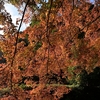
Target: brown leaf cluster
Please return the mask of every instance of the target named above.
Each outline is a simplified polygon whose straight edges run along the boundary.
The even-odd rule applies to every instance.
[[[15,100],[60,100],[64,93],[65,94],[69,93],[70,90],[71,92],[71,88],[66,87],[66,85],[70,85],[69,80],[72,80],[73,77],[76,77],[75,81],[79,82],[79,78],[76,76],[79,75],[80,74],[82,70],[86,70],[88,73],[92,71],[96,66],[100,66],[100,46],[99,48],[100,42],[100,6],[95,6],[91,9],[89,8],[93,5],[92,4],[87,2],[83,2],[83,0],[80,0],[80,4],[79,2],[75,2],[75,5],[72,6],[72,1],[66,0],[64,0],[63,1],[61,6],[56,8],[51,8],[51,12],[48,12],[49,20],[46,16],[46,21],[40,21],[40,24],[36,25],[33,27],[27,27],[27,29],[21,33],[19,33],[17,45],[17,51],[15,57],[13,56],[15,48],[15,44],[16,34],[14,35],[5,35],[5,39],[4,41],[0,41],[1,49],[4,54],[5,59],[6,57],[7,63],[6,62],[7,67],[4,70],[5,75],[2,74],[2,80],[4,76],[4,79],[6,85],[10,86],[10,82],[12,82],[13,89],[12,93],[11,93],[14,98],[15,96]],[[11,75],[8,70],[12,71],[12,77],[9,76]],[[12,59],[14,60],[13,65],[12,67],[11,65]],[[53,12],[53,17],[49,15]],[[57,12],[58,13],[54,13],[53,10]],[[54,3],[58,5],[58,2]],[[62,1],[62,0],[58,0],[59,2]],[[5,79],[6,76],[7,79]],[[40,18],[39,16],[38,19]]]

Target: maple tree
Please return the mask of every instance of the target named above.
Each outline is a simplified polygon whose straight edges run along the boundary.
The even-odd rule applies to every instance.
[[[26,30],[22,32],[16,32],[16,28],[13,33],[12,31],[14,26],[11,20],[10,14],[6,12],[2,12],[0,18],[3,25],[7,25],[9,22],[10,26],[6,28],[11,30],[5,32],[4,37],[6,38],[0,42],[1,47],[0,48],[3,53],[5,58],[6,58],[6,62],[4,66],[1,71],[2,71],[6,74],[1,76],[4,81],[0,84],[3,84],[2,88],[11,86],[13,96],[14,96],[15,100],[20,100],[29,98],[29,100],[33,99],[43,100],[47,100],[47,97],[49,97],[48,100],[60,100],[64,93],[68,94],[70,90],[74,87],[94,86],[95,85],[90,83],[94,81],[92,81],[91,76],[91,73],[94,78],[98,74],[93,74],[97,72],[96,67],[100,65],[100,46],[99,48],[100,42],[100,4],[99,0],[95,0],[95,4],[90,3],[88,0],[47,0],[49,1],[41,0],[30,0],[23,22],[27,23],[31,21],[30,26],[26,28]],[[17,0],[10,0],[10,2],[19,8],[22,4],[27,2],[27,0],[21,0],[18,3]],[[8,88],[3,94],[8,92],[8,94],[10,93]],[[23,14],[22,10],[20,8],[19,11]],[[5,81],[5,84],[2,83]],[[4,24],[4,20],[6,20]],[[100,79],[94,80],[96,81]],[[27,93],[24,91],[28,91]]]

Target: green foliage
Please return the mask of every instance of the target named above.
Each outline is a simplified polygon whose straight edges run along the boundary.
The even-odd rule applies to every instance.
[[[46,9],[49,9],[50,7],[50,3],[46,3]]]
[[[9,1],[11,4],[16,6],[19,5],[20,0],[9,0]]]
[[[33,88],[29,85],[25,85],[27,84],[22,83],[19,87],[23,89],[24,90],[32,90]]]
[[[25,34],[25,39],[29,40],[28,39],[29,35],[27,34]]]
[[[68,72],[73,72],[76,68],[77,70],[77,66],[69,66],[68,68]]]
[[[69,66],[67,70],[68,70],[69,73],[73,74],[73,72],[76,68],[76,66]]]
[[[79,53],[75,45],[73,45],[71,49],[72,55],[73,53],[73,58],[76,59],[77,59],[77,58],[79,54]]]
[[[8,88],[4,88],[0,90],[0,97],[2,97],[2,96],[10,93],[10,89]]]
[[[54,33],[58,31],[57,29],[52,29],[51,33],[53,34]]]
[[[24,40],[22,38],[18,38],[18,43],[22,42]]]
[[[31,22],[30,26],[34,27],[35,25],[39,25],[40,24],[40,20],[34,19],[34,17],[31,21]]]
[[[79,85],[80,83],[80,73],[75,73],[75,70],[77,70],[79,66],[72,66],[68,67],[67,71],[68,69],[68,73],[70,73],[71,77],[72,78],[68,79],[68,84],[71,85]]]
[[[39,41],[35,44],[33,51],[36,52],[41,46],[42,48],[42,43],[43,42]]]
[[[26,34],[25,36],[24,43],[25,41],[25,45],[23,46],[28,46],[29,44],[28,36],[30,35]]]
[[[80,75],[78,73],[77,75],[73,75],[71,79],[68,79],[68,85],[72,85],[70,86],[75,87],[77,84],[79,87],[80,83]]]
[[[29,45],[28,34],[27,35],[26,33],[25,38],[20,38],[18,39],[18,43],[22,42],[23,40],[25,43],[24,47],[25,46],[28,46]]]

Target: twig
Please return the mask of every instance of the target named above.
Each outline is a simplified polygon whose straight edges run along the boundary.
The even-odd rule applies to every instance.
[[[49,29],[49,21],[50,17],[51,9],[53,2],[53,0],[50,0],[50,8],[47,15],[47,20],[46,24],[47,22],[46,29],[46,33],[47,31],[46,35],[48,43],[48,53],[47,66],[46,65],[47,71],[47,75],[48,73],[48,69],[49,61],[49,57],[50,53],[49,55],[50,51],[50,42],[49,38],[50,34]]]
[[[14,51],[11,63],[10,72],[10,76],[11,74],[10,79],[10,88],[12,91],[12,74],[13,76],[12,69],[15,57],[17,50],[17,46],[19,34],[20,29],[22,25],[22,23],[25,13],[27,6],[30,0],[27,0],[27,2],[24,9],[22,17],[18,30],[16,34],[17,34],[17,37],[16,38]]]

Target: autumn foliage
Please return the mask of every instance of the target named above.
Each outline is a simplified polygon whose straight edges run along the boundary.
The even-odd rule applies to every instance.
[[[1,65],[0,70],[1,75],[0,76],[0,85],[1,93],[0,91],[1,100],[12,100],[10,98],[14,98],[13,100],[59,100],[63,98],[64,94],[68,94],[71,91],[76,87],[87,86],[92,82],[84,80],[88,76],[90,80],[91,73],[95,76],[93,72],[95,68],[100,66],[100,4],[99,0],[96,0],[94,4],[91,3],[87,0],[48,0],[48,2],[43,1],[43,0],[30,0],[31,3],[28,4],[28,8],[24,18],[23,22],[27,23],[30,22],[30,26],[26,28],[23,32],[17,32],[16,28],[11,21],[7,20],[4,24],[4,30],[6,26],[9,23],[10,30],[7,30],[4,34],[4,39],[0,41],[0,49],[3,53],[3,57],[7,61]],[[6,13],[2,12],[0,16],[3,20],[7,18]],[[22,4],[22,2],[19,4],[16,3],[17,7],[19,7],[18,5]],[[32,1],[36,3],[32,6],[32,5]],[[68,97],[68,100],[72,100],[70,97]],[[27,0],[23,0],[24,4]],[[42,6],[35,6],[39,4]],[[21,11],[20,9],[20,13],[22,13]],[[96,81],[100,79],[94,80]]]

